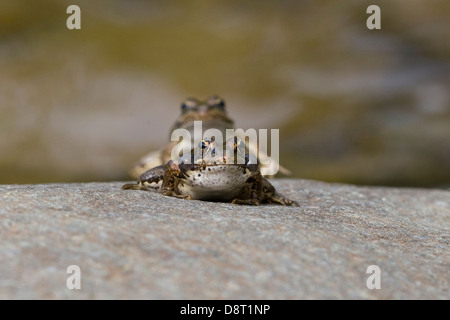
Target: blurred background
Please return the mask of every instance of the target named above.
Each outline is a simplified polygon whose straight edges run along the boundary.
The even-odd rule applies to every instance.
[[[331,1],[233,1],[53,0],[0,0],[0,184],[128,180],[127,169],[143,155],[162,146],[169,138],[169,130],[179,113],[181,100],[189,96],[201,98],[217,93],[226,99],[229,113],[239,128],[280,128],[280,162],[294,173],[292,177],[370,185],[429,187],[449,187],[450,180],[450,2],[441,0]],[[71,3],[81,7],[81,30],[68,30],[66,9]],[[381,9],[381,30],[367,30],[367,6],[377,4]]]

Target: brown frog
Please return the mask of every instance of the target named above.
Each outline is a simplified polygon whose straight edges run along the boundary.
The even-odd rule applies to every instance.
[[[236,204],[258,205],[262,203],[276,203],[288,206],[298,206],[297,202],[288,199],[278,193],[270,182],[261,176],[258,158],[245,152],[245,142],[236,137],[225,142],[222,146],[217,146],[214,140],[204,140],[188,154],[182,155],[177,160],[170,160],[164,165],[158,166],[147,171],[140,176],[137,184],[126,184],[121,188],[125,190],[145,190],[158,189],[165,195],[185,199],[230,202]]]

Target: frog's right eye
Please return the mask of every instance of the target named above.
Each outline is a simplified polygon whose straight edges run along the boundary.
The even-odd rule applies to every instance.
[[[201,150],[202,149],[204,149],[209,147],[211,143],[209,140],[202,140],[200,143]]]
[[[181,106],[181,108],[183,112],[193,109],[192,107],[185,103],[184,102]]]
[[[208,98],[207,103],[209,107],[209,109],[217,109],[223,111],[225,110],[225,101],[221,98],[219,96],[215,95]]]
[[[183,113],[191,110],[195,110],[198,104],[197,100],[193,98],[188,98],[182,103],[181,108],[181,109]]]

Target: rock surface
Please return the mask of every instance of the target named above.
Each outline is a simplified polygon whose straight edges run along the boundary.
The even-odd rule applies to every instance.
[[[270,205],[255,207],[197,201],[180,200],[152,192],[120,190],[121,183],[54,184],[42,185],[0,185],[0,299],[7,299],[126,299],[313,299],[317,298],[374,299],[449,299],[450,259],[450,192],[443,190],[405,189],[360,187],[303,180],[273,180],[280,192],[302,204],[299,208]],[[69,290],[66,286],[68,265],[78,265],[81,269],[81,290]],[[381,289],[368,290],[366,268],[375,264],[381,269]]]

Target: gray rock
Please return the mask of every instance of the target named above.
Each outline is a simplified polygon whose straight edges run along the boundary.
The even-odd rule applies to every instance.
[[[303,180],[273,180],[280,192],[302,204],[300,208],[269,205],[255,207],[169,198],[154,192],[120,190],[122,183],[51,184],[43,185],[0,185],[0,299],[125,299],[317,299],[449,299],[450,259],[449,248],[450,192],[443,190],[403,189],[376,187],[360,187]],[[66,285],[68,265],[78,265],[81,270],[81,290],[69,290]],[[369,290],[365,284],[369,275],[366,271],[369,265],[378,265],[381,271],[381,289]]]

